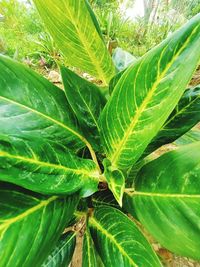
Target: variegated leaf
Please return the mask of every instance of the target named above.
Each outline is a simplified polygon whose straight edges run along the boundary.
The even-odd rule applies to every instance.
[[[97,22],[94,23],[94,13],[91,17],[91,10],[85,0],[62,0],[58,1],[50,0],[33,0],[46,26],[56,43],[62,52],[66,59],[66,64],[77,67],[86,72],[98,78],[106,85],[114,74],[114,65],[105,45],[98,31]]]
[[[124,170],[129,169],[141,156],[147,146],[159,130],[176,105],[184,91],[187,84],[200,60],[200,14],[198,14],[179,30],[173,34],[159,45],[150,51],[126,70],[115,87],[111,97],[104,109],[100,119],[101,127],[102,140],[105,146],[107,157],[115,167]]]

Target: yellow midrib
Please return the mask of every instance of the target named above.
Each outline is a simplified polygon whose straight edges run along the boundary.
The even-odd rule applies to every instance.
[[[63,170],[66,172],[72,172],[81,175],[85,175],[89,177],[95,177],[94,170],[91,173],[86,171],[87,170],[74,169],[65,167],[65,166],[53,164],[54,163],[45,162],[36,160],[36,159],[27,158],[22,156],[14,155],[8,153],[3,151],[0,151],[0,158],[2,157],[9,158],[25,162],[32,164],[34,164],[38,166],[46,167]]]
[[[125,192],[129,195],[133,197],[136,196],[143,196],[152,197],[173,198],[200,198],[200,195],[196,194],[197,195],[193,194],[173,194],[159,193],[143,192],[135,191],[131,193],[129,193]]]
[[[95,217],[91,217],[89,220],[89,224],[91,224],[100,231],[108,238],[112,241],[119,250],[122,255],[127,258],[132,266],[137,267],[138,267],[132,259],[123,248],[123,247],[120,246],[115,238],[105,229],[93,218]]]
[[[0,225],[0,231],[1,231],[8,228],[10,225],[18,221],[22,220],[26,217],[40,209],[48,205],[53,201],[59,198],[56,196],[54,196],[52,197],[47,200],[43,200],[37,205],[31,208],[19,215],[13,218],[5,220],[5,222],[4,223]]]
[[[177,58],[183,50],[184,50],[191,38],[191,37],[197,29],[198,25],[193,29],[193,30],[188,38],[184,44],[178,52],[173,58],[166,66],[166,67],[160,75],[159,71],[158,70],[159,77],[158,75],[157,79],[148,93],[142,104],[138,110],[126,132],[122,139],[119,143],[115,151],[111,157],[111,161],[113,166],[115,166],[120,155],[123,149],[124,144],[126,143],[133,129],[137,123],[139,119],[141,114],[146,108],[150,100],[153,96],[154,93],[157,88],[157,86],[164,77],[167,72]],[[161,59],[161,57],[160,56],[159,63]],[[167,47],[163,48],[166,49],[166,48]]]
[[[67,5],[66,3],[65,7],[70,18],[75,28],[82,43],[84,47],[84,48],[88,55],[91,60],[92,63],[96,70],[99,75],[99,78],[103,81],[104,85],[107,85],[107,79],[102,70],[102,68],[100,64],[98,64],[99,60],[96,56],[96,54],[90,51],[89,46],[90,48],[90,44],[82,33],[78,26],[76,26],[80,24],[78,20],[77,22],[74,17],[71,13]],[[101,39],[100,41],[102,41]],[[65,2],[64,3],[65,5]],[[96,29],[95,30],[96,32]]]

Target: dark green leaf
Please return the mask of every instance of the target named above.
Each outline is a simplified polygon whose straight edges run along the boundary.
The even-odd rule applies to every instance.
[[[92,203],[94,207],[98,207],[103,205],[104,206],[106,205],[111,206],[116,208],[120,208],[117,202],[113,196],[113,194],[108,190],[103,190],[105,191],[100,191],[96,193],[92,196]]]
[[[138,216],[141,222],[145,227],[161,244],[163,246],[177,254],[178,254],[200,260],[199,247],[200,249],[200,162],[200,142],[196,142],[192,144],[183,146],[176,150],[165,154],[159,158],[149,163],[143,167],[138,175],[135,190],[132,194],[132,201],[135,207]]]
[[[51,194],[70,194],[78,190],[83,187],[86,190],[85,195],[89,195],[97,190],[98,182],[98,171],[96,170],[96,166],[93,161],[85,159],[81,159],[74,155],[67,149],[63,146],[45,142],[45,143],[38,139],[32,141],[32,142],[15,138],[3,138],[0,135],[0,172],[1,170],[0,180],[10,182],[40,193]]]
[[[200,121],[200,85],[193,88],[186,90],[179,102],[165,123],[154,138],[147,148],[144,153],[145,156],[149,154],[161,146],[165,144],[170,143],[174,141],[188,131],[195,125]]]
[[[68,233],[62,235],[61,237],[56,244],[56,245],[51,253],[42,265],[41,267],[67,267],[71,261],[74,252],[76,241],[76,234],[72,232],[68,232]]]
[[[0,267],[29,267],[31,266],[40,267],[42,263],[49,254],[57,242],[66,224],[70,220],[72,216],[78,201],[77,196],[71,196],[67,198],[59,198],[55,196],[50,197],[46,197],[26,191],[14,189],[4,188],[1,183],[0,190],[0,263]]]
[[[105,267],[116,267],[143,266],[147,267],[151,266],[154,267],[158,266],[162,266],[153,250],[148,242],[138,228],[134,222],[132,221],[120,211],[114,208],[103,206],[102,207],[95,209],[93,216],[89,219],[89,223],[92,236],[97,250],[100,255]]]
[[[95,267],[99,266],[97,264],[96,252],[93,241],[91,237],[90,232],[88,228],[87,227],[84,236],[83,244],[82,259],[82,267]]]
[[[137,60],[137,58],[133,56],[133,55],[126,51],[120,48],[116,48],[114,51],[113,55],[112,56],[113,61],[117,70],[118,71],[122,71]]]
[[[28,68],[10,59],[0,55],[0,133],[25,139],[40,138],[47,141],[52,141],[64,144],[71,148],[78,149],[84,146],[87,142],[80,132],[77,128],[75,119],[72,115],[72,111],[66,99],[64,92]]]
[[[72,108],[76,115],[83,129],[84,133],[88,140],[92,138],[91,142],[92,142],[93,147],[98,147],[100,144],[99,130],[100,132],[98,121],[100,114],[106,102],[105,97],[101,93],[98,87],[94,84],[93,84],[82,78],[70,70],[64,67],[61,67],[61,72],[64,86],[67,99]]]
[[[101,125],[102,141],[104,143],[107,157],[111,162],[114,167],[124,170],[128,169],[140,158],[147,146],[166,120],[175,107],[186,87],[200,59],[200,51],[199,47],[200,37],[200,14],[196,16],[178,31],[177,31],[159,45],[150,51],[140,59],[132,66],[128,68],[121,77],[102,113],[100,120]]]
[[[59,2],[52,0],[33,0],[46,26],[59,48],[65,57],[68,65],[77,67],[82,70],[98,78],[106,85],[115,73],[114,66],[111,57],[108,52],[105,44],[99,34],[96,23],[94,25],[94,17],[91,16],[91,10],[89,10],[86,1],[81,0],[73,1],[75,0],[59,1]]]

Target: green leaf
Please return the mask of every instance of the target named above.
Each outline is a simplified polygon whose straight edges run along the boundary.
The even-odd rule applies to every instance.
[[[115,49],[113,54],[112,57],[114,63],[117,70],[117,71],[121,71],[128,67],[130,64],[134,63],[137,59],[137,58],[133,56],[133,55],[126,51],[118,47],[118,48]]]
[[[77,67],[86,72],[98,78],[106,85],[115,73],[111,57],[108,52],[106,47],[96,27],[96,22],[94,25],[94,19],[91,15],[91,12],[88,8],[86,1],[80,0],[76,1],[70,0],[56,2],[53,0],[46,0],[42,1],[38,0],[33,0],[46,26],[53,38],[55,42],[62,52],[66,59],[67,64],[71,66]]]
[[[199,248],[200,248],[200,190],[200,142],[196,142],[192,144],[179,147],[179,149],[165,154],[159,158],[149,163],[143,167],[138,175],[135,187],[135,192],[132,193],[132,203],[133,201],[138,216],[141,222],[150,233],[163,246],[175,253],[178,254],[200,260]]]
[[[77,196],[72,196],[65,198],[61,198],[54,196],[50,197],[46,197],[19,189],[4,187],[1,183],[0,188],[0,263],[0,267],[10,267],[17,266],[29,267],[31,266],[40,267],[42,263],[49,254],[57,242],[66,224],[70,220],[72,216],[78,201]]]
[[[109,84],[109,94],[111,95],[116,85],[122,76],[128,68],[126,69],[121,71],[116,74],[111,80]]]
[[[96,252],[93,241],[91,237],[90,231],[89,230],[87,226],[85,231],[83,243],[82,258],[82,267],[95,267],[99,266],[97,264]]]
[[[172,111],[181,97],[195,69],[199,62],[200,56],[199,41],[200,43],[200,14],[196,16],[178,31],[173,34],[159,45],[150,51],[140,59],[132,66],[128,68],[121,77],[103,111],[100,119],[101,133],[107,156],[113,166],[123,170],[129,169],[141,156],[145,149],[152,139],[157,133]]]
[[[195,129],[195,128],[189,131],[185,134],[176,140],[175,143],[177,145],[183,145],[192,143],[196,141],[200,141],[200,131],[199,129]]]
[[[42,138],[43,140],[57,142],[66,145],[72,149],[79,149],[88,143],[77,128],[75,117],[66,99],[64,92],[28,68],[4,56],[0,55],[0,133],[25,139]]]
[[[103,206],[102,207],[95,209],[93,216],[89,219],[89,223],[92,237],[94,241],[97,250],[105,266],[106,267],[116,267],[143,266],[147,267],[151,266],[154,267],[158,266],[162,266],[153,250],[148,242],[138,228],[134,222],[117,209],[109,207]]]
[[[147,148],[144,153],[145,156],[149,154],[161,146],[165,144],[170,143],[174,141],[188,131],[195,125],[200,121],[200,85],[191,89],[187,89],[180,100],[175,108],[167,120]]]
[[[0,137],[0,172],[1,170],[0,180],[16,184],[33,191],[46,194],[70,194],[78,190],[83,187],[87,193],[89,195],[97,190],[98,182],[98,171],[96,170],[96,166],[93,161],[85,159],[81,159],[74,155],[67,149],[63,146],[45,142],[45,143],[38,139],[29,142],[25,140],[16,138],[8,139]]]
[[[109,188],[113,194],[117,202],[119,203],[120,207],[122,207],[122,201],[125,185],[125,178],[122,172],[119,170],[115,168],[114,168],[110,165],[110,161],[106,159],[105,158],[103,162],[104,168],[104,172],[103,174],[106,179]]]
[[[76,233],[70,232],[67,233],[62,235],[56,244],[56,245],[51,253],[42,265],[41,267],[64,267],[68,266],[71,261],[74,252],[76,241]]]
[[[77,118],[83,129],[83,131],[88,140],[90,140],[93,146],[94,147],[98,147],[100,142],[100,138],[99,134],[100,128],[99,129],[98,119],[103,108],[106,102],[105,97],[101,93],[98,87],[94,84],[93,84],[82,78],[70,70],[62,66],[61,67],[61,73],[67,99]]]

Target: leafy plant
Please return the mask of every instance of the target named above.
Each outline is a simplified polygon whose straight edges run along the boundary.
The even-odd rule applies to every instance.
[[[200,15],[196,16],[180,29],[142,57],[133,62],[128,68],[117,74],[110,55],[107,50],[92,9],[86,1],[72,1],[34,0],[37,9],[55,41],[65,57],[66,65],[77,67],[101,81],[96,84],[92,84],[65,67],[60,66],[64,87],[63,91],[30,69],[2,55],[0,57],[0,192],[0,267],[65,266],[71,261],[75,245],[75,235],[82,236],[82,266],[146,266],[162,266],[161,262],[139,226],[139,222],[165,247],[175,253],[199,260],[200,190],[200,142],[195,139],[187,145],[177,147],[175,151],[168,152],[154,160],[144,160],[146,151],[150,146],[149,154],[162,145],[176,140],[200,121],[200,95],[199,88],[185,90],[200,59]],[[109,97],[107,93],[110,81],[113,88]],[[131,170],[134,170],[136,178],[130,178]],[[129,212],[135,219],[128,217]],[[127,187],[130,183],[135,186]]]

